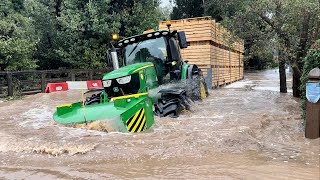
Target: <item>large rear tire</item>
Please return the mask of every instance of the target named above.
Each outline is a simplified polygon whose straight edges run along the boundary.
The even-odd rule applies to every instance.
[[[187,84],[187,93],[190,98],[195,101],[202,100],[204,99],[209,95],[207,85],[200,69],[195,65],[191,65],[188,69]]]

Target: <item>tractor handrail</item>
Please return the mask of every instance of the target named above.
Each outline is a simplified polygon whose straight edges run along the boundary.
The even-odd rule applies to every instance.
[[[139,98],[141,96],[148,95],[148,93],[138,93],[140,94],[135,94],[123,96],[115,97],[116,98],[111,98],[111,102],[112,101],[123,99],[126,99],[134,97],[135,98]]]
[[[154,64],[149,64],[151,65],[147,65],[142,67],[135,70],[134,73],[139,71],[143,69],[147,69],[146,68],[154,66]]]

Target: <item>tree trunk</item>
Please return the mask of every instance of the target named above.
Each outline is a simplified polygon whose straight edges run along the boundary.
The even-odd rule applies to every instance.
[[[54,4],[55,12],[56,17],[60,17],[61,16],[61,12],[62,0],[55,0],[55,6]]]
[[[293,79],[292,84],[293,84],[292,88],[293,90],[293,96],[296,97],[300,97],[301,95],[300,89],[299,88],[301,84],[300,77],[301,79],[301,73],[296,71],[297,70],[293,70]]]
[[[282,29],[283,24],[282,15],[282,2],[279,0],[280,1],[276,1],[276,9],[275,18],[277,22],[278,23],[273,23],[273,27],[275,30],[279,38],[279,39],[283,40],[285,46],[280,45],[281,48],[279,48],[279,67],[280,85],[280,93],[287,93],[286,74],[286,69],[285,64],[286,66],[285,49],[288,48],[289,48],[289,40],[286,35],[286,33],[282,32],[281,27]]]
[[[280,92],[283,93],[287,93],[286,75],[285,59],[284,58],[283,53],[280,49],[279,56],[279,67],[280,83]]]
[[[304,14],[302,26],[300,32],[300,39],[297,51],[297,55],[295,61],[295,65],[294,63],[295,68],[293,68],[293,87],[292,85],[293,92],[293,96],[296,97],[300,97],[301,95],[300,89],[301,81],[300,82],[301,73],[304,64],[303,59],[306,56],[307,52],[307,47],[309,27],[310,20],[311,16],[309,12],[305,11]]]
[[[56,17],[58,18],[61,17],[61,11],[63,0],[55,0],[55,6],[54,4],[55,11],[55,13],[54,11]],[[59,32],[60,30],[61,32],[62,26],[61,24],[58,20],[57,22],[56,26]]]

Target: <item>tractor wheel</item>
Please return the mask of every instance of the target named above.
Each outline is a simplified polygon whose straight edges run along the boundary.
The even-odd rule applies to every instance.
[[[99,104],[100,102],[100,95],[101,93],[97,94],[93,94],[91,97],[87,97],[85,100],[84,105],[86,106],[90,105]]]
[[[188,95],[193,101],[201,100],[205,99],[208,95],[208,89],[204,78],[200,69],[194,65],[189,68],[189,72],[187,82],[188,84],[187,89]]]
[[[181,104],[180,104],[179,100],[175,100],[168,102],[162,101],[164,100],[159,100],[158,104],[155,105],[155,115],[159,116],[160,117],[164,117],[168,116],[172,118],[177,118],[182,110]]]

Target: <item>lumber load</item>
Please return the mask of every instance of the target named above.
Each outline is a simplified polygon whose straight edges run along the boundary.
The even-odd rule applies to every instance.
[[[233,34],[220,24],[215,22],[210,16],[205,17],[191,18],[171,21],[171,30],[185,31],[188,43],[188,48],[182,50],[182,55],[183,59],[188,60],[190,64],[195,64],[202,69],[204,75],[206,76],[209,68],[212,68],[212,86],[216,87],[243,79],[243,72],[244,66],[243,62],[244,58],[243,56],[244,50],[244,41],[232,35]],[[167,29],[166,22],[160,22],[159,29]]]

